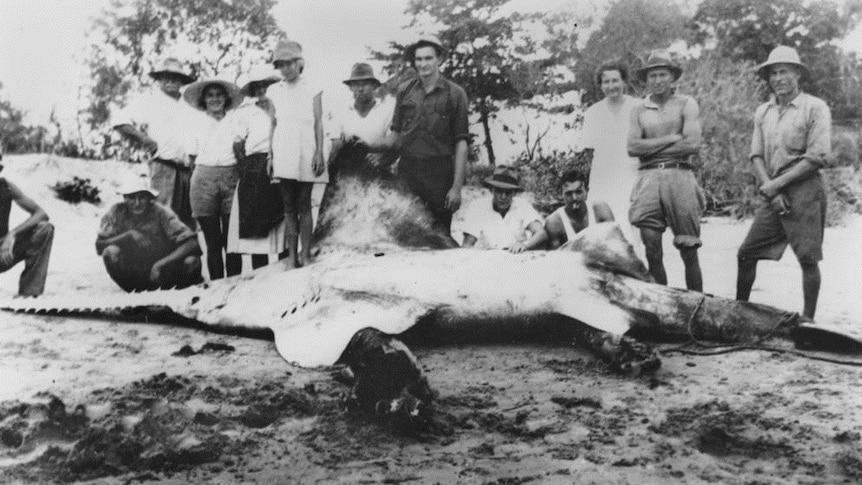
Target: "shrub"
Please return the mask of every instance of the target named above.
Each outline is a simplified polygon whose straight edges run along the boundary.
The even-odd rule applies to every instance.
[[[90,179],[84,179],[74,176],[71,181],[58,181],[52,188],[59,199],[76,204],[82,201],[91,202],[89,203],[97,204],[101,202],[99,194],[100,190],[96,187],[92,185]]]
[[[553,151],[549,154],[542,153],[530,159],[524,154],[513,165],[520,170],[522,185],[527,191],[531,191],[534,196],[534,205],[541,213],[549,213],[563,203],[560,197],[560,180],[565,172],[575,169],[581,170],[589,174],[590,167],[587,159],[583,156],[583,152],[576,152],[572,149],[565,151]]]

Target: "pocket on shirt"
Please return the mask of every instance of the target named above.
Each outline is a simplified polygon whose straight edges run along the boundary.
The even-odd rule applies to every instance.
[[[783,134],[783,141],[789,153],[805,153],[807,142],[807,127],[801,123],[795,123]]]
[[[402,129],[406,128],[412,125],[415,121],[417,116],[417,112],[418,108],[416,103],[412,102],[406,102],[401,104],[399,108],[401,110],[403,123]]]

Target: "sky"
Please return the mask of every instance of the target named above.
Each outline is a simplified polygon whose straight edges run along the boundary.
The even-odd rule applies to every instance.
[[[108,0],[0,0],[0,96],[27,113],[26,122],[33,124],[45,124],[53,109],[61,120],[74,118],[79,81],[85,74],[80,64],[85,56],[85,32],[91,25],[91,19],[109,4]],[[349,97],[347,90],[339,90],[341,80],[346,78],[353,63],[368,59],[368,46],[381,49],[391,40],[407,43],[413,34],[404,29],[409,20],[403,13],[406,0],[281,0],[272,12],[278,23],[291,37],[303,44],[306,61],[306,77],[326,89]],[[608,0],[512,0],[514,9],[551,11],[565,5],[599,5]],[[847,48],[862,50],[862,28],[858,28],[842,45]]]

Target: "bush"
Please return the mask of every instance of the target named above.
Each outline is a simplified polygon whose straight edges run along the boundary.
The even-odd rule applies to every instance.
[[[52,188],[59,199],[76,204],[82,201],[91,202],[89,203],[97,204],[101,202],[99,194],[100,190],[96,187],[92,185],[90,179],[84,179],[74,176],[71,181],[61,181],[56,183]]]
[[[524,154],[513,165],[520,170],[522,185],[526,190],[532,192],[534,196],[534,206],[542,213],[548,214],[563,203],[560,197],[560,181],[564,173],[574,169],[581,170],[589,174],[590,166],[583,152],[577,152],[573,150],[561,151],[554,150],[549,154],[542,153],[530,159]]]

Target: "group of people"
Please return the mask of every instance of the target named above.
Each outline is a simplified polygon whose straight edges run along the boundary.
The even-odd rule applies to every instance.
[[[269,255],[278,254],[290,268],[311,262],[312,184],[328,182],[327,162],[358,146],[368,166],[386,169],[397,159],[397,178],[426,205],[436,229],[451,238],[454,213],[460,209],[469,141],[468,104],[466,91],[440,74],[446,51],[438,39],[426,35],[407,48],[406,57],[417,77],[400,85],[393,102],[374,96],[381,83],[367,63],[357,63],[345,81],[355,99],[325,140],[322,94],[305,81],[301,44],[281,40],[273,51],[272,64],[252,70],[239,85],[220,79],[193,80],[176,59],[167,59],[150,73],[159,88],[135,100],[114,118],[115,130],[151,152],[149,186],[137,179],[121,189],[124,200],[104,215],[95,246],[112,278],[127,291],[187,286],[201,281],[201,254],[195,231],[199,227],[206,245],[206,262],[211,280],[241,273],[241,254],[251,254],[253,268],[267,264]],[[581,145],[591,168],[588,174],[572,170],[559,177],[563,206],[543,220],[528,202],[514,195],[522,189],[516,169],[500,165],[485,182],[492,195],[461,210],[454,224],[464,247],[505,248],[512,252],[560,246],[590,224],[615,220],[646,260],[651,277],[660,284],[668,282],[663,262],[662,234],[669,227],[685,267],[685,283],[690,290],[704,290],[698,255],[704,196],[695,176],[701,139],[698,102],[674,89],[683,70],[664,55],[655,54],[636,73],[647,92],[641,100],[626,94],[628,70],[619,63],[604,64],[595,75],[605,97],[586,111]],[[738,253],[737,299],[748,301],[760,259],[779,259],[790,244],[803,270],[804,316],[813,319],[819,291],[826,195],[819,172],[830,156],[831,113],[823,101],[800,90],[799,80],[809,73],[793,48],[779,46],[757,70],[774,95],[756,110],[749,160],[764,200]],[[0,177],[0,271],[23,259],[28,260],[19,291],[23,296],[42,293],[53,231],[44,212],[12,184]],[[12,200],[31,214],[29,219],[14,229],[8,228],[8,208]]]

